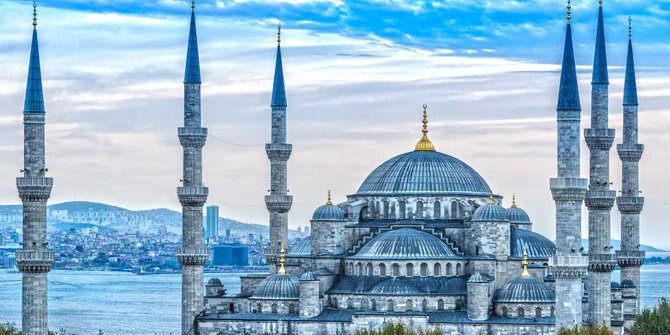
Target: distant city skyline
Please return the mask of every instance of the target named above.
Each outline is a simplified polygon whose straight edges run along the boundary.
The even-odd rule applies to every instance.
[[[201,62],[203,71],[203,124],[211,130],[204,156],[205,184],[210,187],[210,203],[219,204],[228,217],[267,225],[267,214],[263,199],[269,184],[269,165],[262,145],[269,141],[269,101],[273,73],[276,23],[283,22],[283,48],[288,100],[288,138],[295,146],[289,165],[288,184],[295,201],[288,220],[291,228],[307,226],[313,210],[326,201],[326,190],[332,189],[335,203],[353,193],[370,171],[392,155],[410,151],[420,135],[421,104],[429,104],[430,136],[438,150],[460,158],[480,172],[496,193],[504,196],[507,207],[515,193],[520,206],[528,210],[538,232],[554,238],[554,210],[547,180],[555,174],[555,105],[563,35],[565,1],[507,1],[495,2],[445,1],[442,7],[411,2],[279,1],[198,1]],[[183,0],[99,2],[40,1],[40,42],[47,111],[47,165],[56,182],[50,203],[79,199],[104,202],[134,209],[161,207],[180,208],[173,190],[179,185],[181,156],[175,130],[181,121],[183,68],[190,5]],[[610,125],[617,130],[616,144],[621,142],[621,104],[628,15],[632,15],[640,99],[640,142],[647,146],[641,165],[641,183],[646,202],[641,225],[642,243],[668,248],[670,228],[661,223],[670,206],[664,191],[670,187],[664,168],[670,161],[667,130],[670,125],[667,55],[670,43],[661,33],[670,25],[670,9],[663,3],[605,1],[611,89]],[[32,7],[30,1],[1,1],[0,30],[13,32],[0,37],[6,71],[0,74],[0,128],[6,139],[0,147],[0,203],[18,204],[14,180],[22,164],[22,135],[21,112],[30,43]],[[589,126],[590,79],[597,1],[574,1],[573,18],[582,103],[582,128]],[[613,189],[620,189],[620,162],[614,151],[611,156]],[[619,238],[619,211],[612,210],[612,238]],[[587,149],[582,147],[582,177],[588,177]],[[366,12],[373,5],[378,11]]]

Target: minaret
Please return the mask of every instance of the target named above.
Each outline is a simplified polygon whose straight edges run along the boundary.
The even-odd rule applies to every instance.
[[[582,319],[582,299],[583,291],[582,278],[585,274],[588,263],[588,259],[581,254],[581,207],[586,192],[587,180],[580,178],[580,126],[581,110],[571,28],[571,6],[568,0],[567,25],[557,109],[557,167],[558,177],[550,179],[550,186],[556,209],[556,255],[549,260],[549,271],[556,277],[556,302],[555,311],[557,328],[581,325]]]
[[[285,91],[280,43],[281,39],[281,26],[278,26],[278,32],[276,61],[271,106],[271,143],[266,144],[266,152],[271,164],[271,183],[270,194],[265,197],[266,206],[269,212],[270,232],[270,245],[266,251],[266,258],[271,265],[272,272],[277,272],[278,257],[283,241],[288,241],[288,213],[292,204],[292,196],[288,195],[287,184],[287,163],[292,151],[292,145],[286,143],[286,115],[287,103]]]
[[[644,150],[644,145],[638,143],[638,102],[634,61],[632,43],[632,30],[631,19],[629,19],[629,38],[624,90],[623,111],[624,115],[623,138],[623,143],[616,146],[622,165],[622,185],[621,196],[617,198],[617,205],[621,215],[621,250],[616,253],[618,263],[621,268],[621,280],[630,279],[636,286],[636,306],[624,306],[624,316],[628,321],[639,315],[640,283],[640,268],[645,258],[645,252],[640,250],[639,216],[644,204],[644,198],[639,195],[639,161]]]
[[[615,191],[610,190],[609,167],[609,161],[610,149],[613,143],[616,130],[608,128],[608,105],[609,87],[603,15],[602,0],[599,7],[595,52],[592,79],[591,115],[591,128],[584,130],[585,141],[590,151],[590,172],[589,189],[586,195],[585,204],[588,209],[589,237],[589,268],[588,284],[589,290],[588,319],[591,325],[599,325],[604,324],[610,327],[611,319],[611,273],[615,266],[613,250],[611,246],[610,221],[611,208],[613,207],[616,195]]]
[[[192,8],[186,65],[184,81],[184,127],[178,128],[178,136],[183,149],[183,173],[182,186],[177,188],[177,194],[182,207],[182,247],[177,250],[177,258],[182,267],[182,335],[194,334],[193,328],[195,318],[203,308],[203,266],[208,258],[208,251],[204,248],[203,233],[203,207],[208,195],[208,188],[204,187],[202,181],[202,149],[207,139],[207,129],[201,126],[201,82],[195,16],[195,1],[192,1]]]
[[[17,186],[23,205],[23,231],[22,250],[16,253],[17,268],[22,272],[22,333],[26,335],[48,335],[48,303],[47,291],[48,287],[47,276],[55,257],[54,253],[48,251],[47,232],[47,201],[50,195],[54,179],[46,176],[47,169],[45,165],[45,115],[37,33],[37,20],[36,3],[33,3],[33,30],[29,69],[23,116],[24,124],[24,160],[23,177],[17,178]]]

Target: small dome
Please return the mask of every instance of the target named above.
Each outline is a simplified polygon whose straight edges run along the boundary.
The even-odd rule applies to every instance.
[[[412,228],[402,228],[394,230],[388,231],[374,237],[361,248],[355,255],[349,258],[356,259],[395,260],[442,259],[455,258],[459,256],[445,244],[442,240],[431,234]]]
[[[338,206],[330,204],[330,205],[326,204],[326,205],[321,206],[313,213],[312,220],[317,221],[341,221],[345,220],[345,214],[343,210]]]
[[[491,197],[488,204],[480,207],[472,214],[472,221],[509,221],[508,213],[506,209],[493,203],[493,198]]]
[[[629,279],[624,279],[626,280],[621,281],[621,288],[634,288],[636,287],[633,281]]]
[[[530,277],[528,278],[520,277],[509,282],[497,291],[495,301],[503,303],[555,303],[555,293],[544,284],[537,279]]]
[[[510,236],[511,250],[510,248],[511,257],[523,258],[524,245],[527,248],[528,258],[536,260],[539,259],[543,260],[548,259],[555,254],[555,245],[552,241],[537,233],[523,229],[512,228]]]
[[[292,300],[299,299],[299,284],[298,280],[295,276],[286,274],[284,275],[275,274],[268,277],[261,281],[256,288],[254,293],[250,299],[271,300]]]
[[[211,278],[207,283],[207,285],[218,286],[223,286],[223,285],[220,279],[216,278]]]
[[[287,254],[287,256],[309,256],[311,255],[312,243],[312,237],[311,235],[303,239],[294,247]]]
[[[512,207],[508,209],[507,210],[510,223],[515,224],[523,224],[521,225],[533,224],[530,220],[529,216],[523,209],[516,207]]]
[[[611,282],[611,290],[621,290],[621,285],[619,283],[615,282]]]
[[[490,282],[488,278],[487,278],[483,275],[481,273],[477,272],[468,279],[468,283],[488,283]]]
[[[419,294],[421,293],[417,287],[411,283],[404,279],[398,278],[391,278],[380,282],[371,289],[370,293],[384,295],[408,295]]]
[[[300,278],[300,281],[313,281],[317,280],[316,277],[312,271],[304,273]]]

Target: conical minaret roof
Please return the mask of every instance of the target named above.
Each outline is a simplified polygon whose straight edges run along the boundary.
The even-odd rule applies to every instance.
[[[192,11],[190,25],[190,30],[188,44],[187,56],[185,72],[184,83],[201,83],[198,45],[196,25],[195,14],[195,3],[193,0],[192,5]]]
[[[596,44],[594,58],[592,81],[593,84],[605,84],[609,83],[608,75],[607,62],[606,47],[604,27],[603,12],[602,2],[601,0],[599,9],[596,39]]]
[[[627,58],[625,77],[624,92],[624,98],[623,105],[638,105],[636,78],[633,49],[632,42],[632,30],[631,19],[629,19],[629,36]]]
[[[37,31],[37,27],[36,6],[33,15],[33,29],[31,50],[26,92],[25,96],[24,111],[26,113],[45,113],[43,93],[41,73],[39,50]]]
[[[277,49],[275,70],[271,104],[272,107],[279,106],[287,106],[286,94],[285,90],[281,50],[280,41],[281,43],[281,25],[278,28],[278,41]]]
[[[575,59],[573,45],[570,13],[568,13],[568,19],[566,29],[566,33],[563,57],[557,110],[581,110]]]

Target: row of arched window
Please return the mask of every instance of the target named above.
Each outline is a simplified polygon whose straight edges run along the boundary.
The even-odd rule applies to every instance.
[[[256,314],[289,314],[293,314],[298,313],[298,307],[297,303],[292,302],[287,304],[286,303],[282,304],[274,302],[264,304],[260,302],[255,303],[250,303],[250,312]]]
[[[457,276],[463,274],[463,267],[461,263],[457,263],[447,262],[444,266],[440,263],[434,263],[430,264],[425,262],[420,264],[417,269],[414,263],[407,262],[404,266],[393,262],[390,266],[385,263],[374,264],[370,262],[365,263],[361,262],[349,262],[347,266],[347,271],[349,275],[370,276],[376,275],[379,276],[394,276],[392,277],[405,276],[409,277],[416,276]]]
[[[345,305],[342,306],[338,305],[339,302],[337,297],[333,297],[331,300],[332,307],[352,310],[356,309],[374,311],[385,311],[389,312],[408,311],[441,311],[448,310],[447,304],[444,299],[439,299],[436,301],[429,301],[427,298],[420,301],[416,301],[412,299],[407,299],[403,301],[402,299],[393,299],[381,300],[362,298],[356,304],[353,298],[348,298]],[[453,303],[452,310],[461,310],[465,308],[464,304],[462,299],[458,298]]]
[[[533,309],[528,310],[522,306],[518,306],[515,308],[510,308],[507,306],[501,306],[501,316],[504,317],[532,318],[549,317],[554,317],[555,311],[555,307],[550,305],[549,310],[549,314],[543,313],[544,310],[543,307],[537,306]]]
[[[414,203],[415,211],[409,206],[407,201],[402,200],[395,203],[386,200],[381,202],[370,201],[369,206],[364,206],[360,213],[361,219],[404,219],[421,218],[444,219],[450,218],[455,219],[463,217],[464,211],[462,204],[458,201],[451,201],[448,207],[443,208],[441,201],[434,201],[432,204],[431,216],[426,209],[426,204],[420,200]]]

